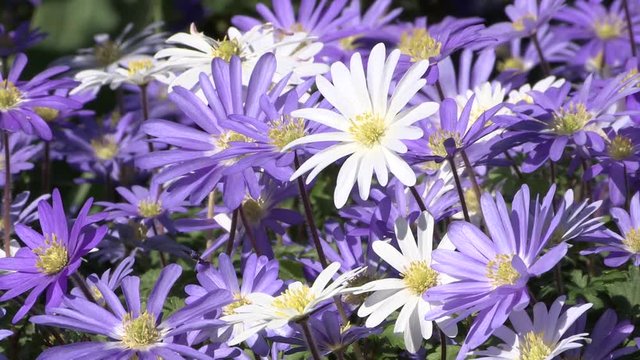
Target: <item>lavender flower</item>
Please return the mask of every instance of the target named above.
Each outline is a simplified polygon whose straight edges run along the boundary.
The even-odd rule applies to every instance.
[[[68,277],[77,271],[83,257],[100,242],[106,233],[107,229],[104,225],[97,228],[91,225],[104,218],[104,214],[89,215],[92,199],[87,200],[70,228],[62,203],[60,192],[56,189],[53,193],[53,200],[51,205],[44,201],[38,202],[38,213],[42,234],[22,224],[16,224],[15,229],[16,234],[26,246],[20,249],[14,257],[0,259],[0,269],[11,271],[0,275],[0,289],[6,290],[0,301],[5,301],[30,291],[24,303],[13,318],[14,323],[20,320],[32,307],[41,293],[47,291],[46,307],[50,308],[58,306],[61,302],[67,287]]]
[[[31,30],[29,21],[22,22],[12,30],[7,29],[5,25],[0,25],[0,51],[0,56],[6,58],[15,54],[21,53],[43,40],[46,36],[46,34],[42,32],[37,28]]]
[[[444,315],[458,314],[459,321],[473,313],[478,312],[463,345],[463,349],[472,349],[480,345],[501,325],[513,311],[522,310],[528,305],[530,300],[526,286],[529,279],[545,273],[561,260],[567,251],[567,243],[560,243],[541,255],[557,226],[562,215],[562,208],[557,214],[553,215],[552,202],[556,187],[552,187],[541,203],[537,199],[531,202],[528,188],[525,184],[515,195],[510,211],[499,192],[494,201],[489,194],[484,194],[481,199],[482,210],[491,238],[488,237],[475,226],[465,222],[455,222],[450,225],[447,235],[458,251],[434,250],[432,268],[458,280],[451,283],[434,287],[426,291],[426,299],[443,301],[442,311],[433,311],[427,315],[427,319],[434,319]],[[468,264],[462,268],[458,264]]]
[[[33,162],[37,160],[41,153],[43,147],[41,143],[33,144],[35,138],[32,136],[21,133],[16,133],[9,137],[9,148],[11,164],[11,174],[14,175],[19,174],[24,171],[33,169]],[[4,144],[3,141],[0,145],[0,186],[4,186],[5,181],[4,156]]]
[[[18,54],[15,59],[6,78],[0,76],[0,128],[12,132],[22,131],[30,135],[34,134],[45,140],[50,140],[52,136],[51,130],[44,119],[36,111],[36,107],[44,107],[61,110],[71,107],[77,107],[79,104],[72,100],[62,96],[50,94],[50,90],[70,88],[75,84],[72,80],[63,78],[54,80],[53,77],[67,70],[67,67],[53,67],[39,74],[28,81],[20,81],[19,78],[28,62],[25,54]]]
[[[34,316],[30,319],[34,324],[60,327],[86,333],[105,336],[109,340],[103,341],[81,342],[50,348],[44,351],[37,359],[50,360],[76,358],[80,356],[91,356],[98,359],[115,358],[152,358],[157,357],[179,359],[201,359],[208,360],[212,358],[187,345],[175,342],[176,338],[191,331],[208,327],[207,320],[201,320],[204,314],[227,304],[230,300],[223,291],[212,291],[198,300],[184,307],[163,319],[163,306],[170,290],[182,272],[180,265],[172,264],[163,269],[146,302],[146,308],[141,308],[139,287],[140,279],[134,276],[123,278],[121,287],[128,308],[125,308],[116,294],[107,284],[101,281],[96,282],[96,286],[103,295],[107,309],[80,297],[69,297],[64,299],[62,307],[54,307],[45,315]],[[86,316],[92,313],[94,317]]]

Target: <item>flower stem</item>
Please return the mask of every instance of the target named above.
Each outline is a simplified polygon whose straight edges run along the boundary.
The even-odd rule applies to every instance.
[[[411,185],[410,190],[418,205],[421,211],[426,211],[427,209],[425,204],[423,200],[415,187],[416,186],[412,186]]]
[[[531,38],[533,43],[540,60],[540,62],[543,72],[545,76],[546,77],[551,75],[551,70],[549,64],[546,60],[543,53],[541,46],[539,42],[537,32],[531,36]]]
[[[78,272],[74,272],[71,276],[72,281],[74,282],[76,286],[78,286],[85,296],[89,301],[94,302],[96,301],[92,293],[88,287],[86,283],[86,281]]]
[[[551,183],[554,184],[556,183],[556,175],[555,166],[553,162],[553,161],[550,160],[549,165],[550,163],[550,169]]]
[[[141,98],[141,104],[143,117],[143,121],[145,121],[149,119],[149,111],[148,96],[147,85],[140,85],[139,88],[140,88]],[[148,145],[148,150],[150,153],[154,151],[154,148],[150,135],[147,135]]]
[[[311,353],[313,360],[322,360],[323,358],[321,355],[313,338],[312,333],[308,325],[308,319],[304,318],[298,322],[302,328],[304,337],[307,344],[308,349]]]
[[[504,152],[506,158],[511,162],[511,166],[519,180],[522,181],[524,181],[524,179],[523,175],[517,166],[515,161],[512,156],[507,151]]]
[[[3,238],[4,249],[6,257],[12,257],[10,244],[11,234],[11,222],[10,213],[12,197],[11,180],[10,159],[9,136],[9,132],[5,130],[3,133],[4,159],[5,183],[3,195],[3,230],[4,240]]]
[[[462,208],[463,214],[465,221],[470,222],[470,218],[468,212],[466,201],[464,197],[464,193],[462,187],[458,173],[455,162],[453,157],[449,157],[448,160],[450,163],[456,186],[458,194]]]
[[[461,152],[461,156],[463,160],[465,165],[466,171],[472,184],[472,187],[479,204],[481,198],[482,192],[478,183],[475,172],[471,163],[465,151],[463,149]]]
[[[249,239],[251,243],[254,250],[258,256],[262,255],[258,247],[257,242],[250,224],[243,210],[242,205],[240,205],[236,210],[238,211],[245,230],[245,234]]]
[[[637,49],[635,41],[635,39],[633,31],[633,25],[631,20],[631,16],[628,4],[628,0],[622,0],[626,20],[630,43],[633,58],[637,56]]]
[[[308,193],[305,186],[302,176],[297,178],[298,187],[303,204],[305,216],[309,227],[309,231],[311,234],[318,256],[320,262],[323,268],[326,268],[328,265],[318,234],[318,230],[313,217],[313,213]],[[294,154],[294,162],[296,170],[300,167],[300,162],[296,151]]]
[[[232,252],[234,247],[234,243],[237,230],[238,217],[239,213],[238,209],[237,209],[233,211],[231,223],[230,233],[227,242],[226,251],[225,249],[226,254],[230,256]]]
[[[439,333],[441,350],[441,354],[440,359],[442,360],[446,360],[447,358],[447,349],[446,336],[442,330],[440,329],[439,328]]]

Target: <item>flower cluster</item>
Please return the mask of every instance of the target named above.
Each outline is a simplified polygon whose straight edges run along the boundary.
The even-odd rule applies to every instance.
[[[137,30],[131,23],[116,37],[98,33],[93,45],[56,60],[52,66],[34,75],[25,53],[45,36],[27,22],[0,25],[0,184],[2,188],[0,276],[0,323],[0,346],[10,358],[65,359],[282,359],[291,357],[343,359],[426,358],[552,360],[637,358],[639,349],[640,218],[640,6],[629,0],[516,0],[491,19],[443,17],[437,12],[414,18],[387,0],[375,0],[366,8],[358,1],[272,0],[272,5],[258,4],[252,16],[236,14],[221,34],[210,32],[204,23],[177,30],[159,21]]]

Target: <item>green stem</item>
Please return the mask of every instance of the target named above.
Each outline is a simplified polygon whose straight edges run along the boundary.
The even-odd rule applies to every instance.
[[[314,360],[322,360],[323,358],[318,349],[314,339],[311,331],[308,325],[308,318],[303,319],[298,321],[303,331],[303,333],[308,349],[311,353]]]
[[[545,58],[540,44],[538,38],[537,33],[534,33],[531,37],[535,48],[540,60],[540,63],[545,77],[547,77],[551,75],[551,69],[548,62],[547,62]]]
[[[637,56],[637,48],[633,31],[633,25],[631,20],[631,16],[627,0],[622,0],[626,20],[630,43],[633,58]]]
[[[11,232],[12,228],[10,215],[12,196],[12,191],[10,163],[9,133],[5,130],[3,133],[4,159],[5,183],[3,194],[3,230],[4,250],[7,257],[11,257],[11,246],[10,248]]]
[[[225,249],[226,254],[230,256],[233,250],[237,229],[238,217],[239,213],[238,209],[237,209],[233,211],[230,232],[227,242],[226,251]]]
[[[462,208],[463,214],[465,221],[470,222],[470,219],[464,194],[458,173],[455,162],[453,157],[449,157],[448,160],[449,161],[456,185],[457,190],[459,198]]]

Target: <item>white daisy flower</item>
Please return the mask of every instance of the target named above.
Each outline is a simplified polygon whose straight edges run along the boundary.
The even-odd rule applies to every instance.
[[[527,103],[532,104],[533,100],[530,94],[533,91],[543,92],[547,91],[551,87],[559,88],[564,84],[565,80],[563,79],[556,79],[555,76],[549,76],[544,79],[539,81],[535,83],[533,87],[528,83],[524,84],[520,88],[516,90],[512,90],[509,92],[507,102],[513,104],[523,101]]]
[[[593,305],[589,303],[572,307],[561,313],[566,298],[561,295],[552,305],[548,312],[545,303],[537,303],[533,309],[534,317],[532,321],[525,311],[514,311],[509,317],[513,330],[505,326],[500,327],[493,334],[505,342],[497,347],[492,346],[487,349],[473,352],[479,359],[494,360],[517,359],[550,360],[555,358],[563,352],[583,346],[582,341],[590,341],[586,332],[562,338],[564,334],[579,317]]]
[[[137,56],[132,56],[119,62],[117,67],[111,68],[104,70],[86,70],[78,72],[74,78],[81,83],[76,88],[72,90],[72,94],[78,93],[88,89],[96,89],[105,85],[109,85],[111,89],[117,89],[125,83],[141,86],[147,85],[150,81],[157,80],[164,83],[170,82],[175,76],[168,70],[165,63],[157,60],[150,56],[142,55]]]
[[[373,172],[382,186],[387,186],[389,171],[408,187],[416,183],[415,171],[398,155],[408,152],[403,140],[415,140],[423,135],[422,129],[411,125],[433,114],[438,110],[438,103],[425,102],[406,110],[407,102],[425,85],[426,80],[422,78],[429,65],[427,61],[416,62],[404,75],[396,85],[392,96],[389,96],[389,89],[400,54],[400,50],[395,50],[386,58],[385,45],[381,43],[372,48],[365,73],[360,54],[356,52],[351,58],[349,68],[341,62],[334,63],[331,67],[332,82],[321,76],[316,76],[316,84],[321,94],[337,111],[318,108],[306,108],[292,112],[292,116],[314,121],[336,130],[302,137],[288,144],[283,151],[302,144],[331,141],[338,143],[319,152],[306,161],[292,176],[292,180],[311,170],[307,180],[308,184],[322,170],[343,157],[348,156],[340,170],[334,195],[334,203],[339,209],[345,204],[353,187],[357,181],[360,197],[368,200]]]
[[[359,317],[368,317],[365,323],[366,327],[376,327],[398,309],[402,308],[395,323],[394,332],[403,335],[406,348],[409,352],[416,353],[421,346],[423,339],[428,339],[432,336],[433,328],[432,322],[425,320],[425,314],[441,304],[424,301],[422,296],[425,291],[434,286],[454,281],[445,274],[440,274],[431,268],[431,261],[434,221],[432,216],[426,211],[421,213],[418,219],[417,244],[406,221],[400,217],[396,222],[395,229],[400,251],[385,241],[375,241],[372,245],[374,252],[392,267],[400,273],[400,278],[388,278],[372,281],[354,290],[355,293],[373,292],[365,301],[358,311]],[[452,337],[457,334],[457,326],[446,317],[437,322],[441,330],[448,336]],[[446,238],[439,243],[438,249],[454,249],[453,244]]]
[[[458,106],[458,113],[460,114],[470,98],[475,95],[474,101],[472,107],[467,128],[468,130],[477,121],[484,112],[502,103],[505,99],[506,91],[499,82],[484,82],[476,87],[472,90],[470,89],[456,96],[455,100]],[[504,114],[508,112],[507,108],[503,108],[496,114]]]
[[[295,322],[305,318],[315,311],[322,303],[341,293],[347,285],[349,281],[362,272],[364,268],[355,269],[339,276],[332,282],[331,281],[340,268],[340,262],[334,262],[321,272],[310,287],[300,282],[290,283],[284,292],[275,297],[261,293],[252,293],[245,296],[248,304],[236,308],[234,314],[222,316],[221,320],[231,323],[241,323],[245,326],[243,331],[230,340],[229,345],[235,345],[244,341],[253,335],[264,329],[278,329],[291,322]]]

